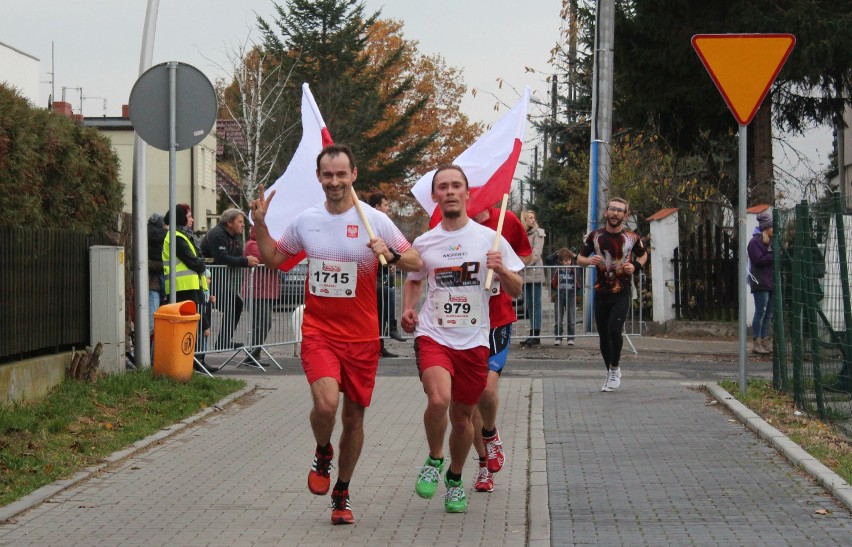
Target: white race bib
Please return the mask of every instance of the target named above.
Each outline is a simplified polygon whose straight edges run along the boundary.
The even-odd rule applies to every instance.
[[[437,291],[435,297],[436,307],[435,314],[438,326],[446,328],[475,327],[482,325],[482,297],[480,292],[463,292]]]
[[[310,260],[309,265],[310,269],[309,290],[312,295],[325,297],[340,298],[354,298],[357,284],[357,262],[341,262],[330,260]]]

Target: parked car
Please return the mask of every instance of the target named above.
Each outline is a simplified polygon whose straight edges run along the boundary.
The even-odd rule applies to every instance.
[[[305,299],[305,284],[308,271],[308,267],[307,260],[304,260],[287,272],[278,271],[280,282],[280,290],[279,299],[275,309],[290,311],[304,303]]]

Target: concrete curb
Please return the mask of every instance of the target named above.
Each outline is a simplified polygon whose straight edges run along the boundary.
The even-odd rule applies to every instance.
[[[257,388],[257,384],[251,384],[242,389],[227,396],[211,406],[184,420],[168,426],[153,434],[140,440],[126,448],[106,456],[103,463],[85,468],[67,479],[58,480],[46,485],[0,509],[0,523],[6,523],[17,515],[38,505],[68,488],[72,487],[115,464],[179,432],[238,399],[252,392]]]
[[[743,424],[766,440],[794,465],[801,468],[829,491],[837,499],[852,511],[852,487],[838,475],[816,459],[782,433],[767,423],[716,383],[712,382],[705,385],[715,399],[726,405]]]
[[[551,529],[547,470],[546,447],[543,423],[543,388],[541,379],[534,379],[531,387],[530,410],[530,433],[529,446],[530,452],[528,504],[528,528],[527,545],[531,547],[549,547],[551,543]]]

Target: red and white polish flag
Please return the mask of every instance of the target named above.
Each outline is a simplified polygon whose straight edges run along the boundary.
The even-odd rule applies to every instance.
[[[470,191],[470,197],[467,203],[467,213],[471,217],[501,201],[504,194],[509,193],[523,143],[523,136],[527,123],[527,114],[530,97],[530,90],[528,86],[517,104],[486,133],[455,159],[454,163],[463,169],[468,179]],[[413,195],[430,216],[430,227],[437,225],[441,219],[440,211],[431,198],[431,182],[436,170],[432,170],[419,179],[411,189]]]
[[[308,84],[304,83],[302,87],[303,92],[301,110],[303,135],[294,155],[285,171],[267,191],[275,190],[276,194],[269,206],[266,218],[266,222],[271,236],[276,240],[280,238],[289,224],[299,213],[324,201],[325,195],[316,175],[316,158],[324,147],[333,143],[321,114],[312,95]],[[287,271],[306,257],[304,251],[281,264],[280,269]]]

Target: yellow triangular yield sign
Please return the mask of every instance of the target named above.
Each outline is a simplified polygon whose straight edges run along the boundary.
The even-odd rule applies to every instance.
[[[793,48],[795,44],[795,37],[791,34],[704,34],[692,36],[692,44],[708,72],[740,125],[748,125],[752,119]]]

